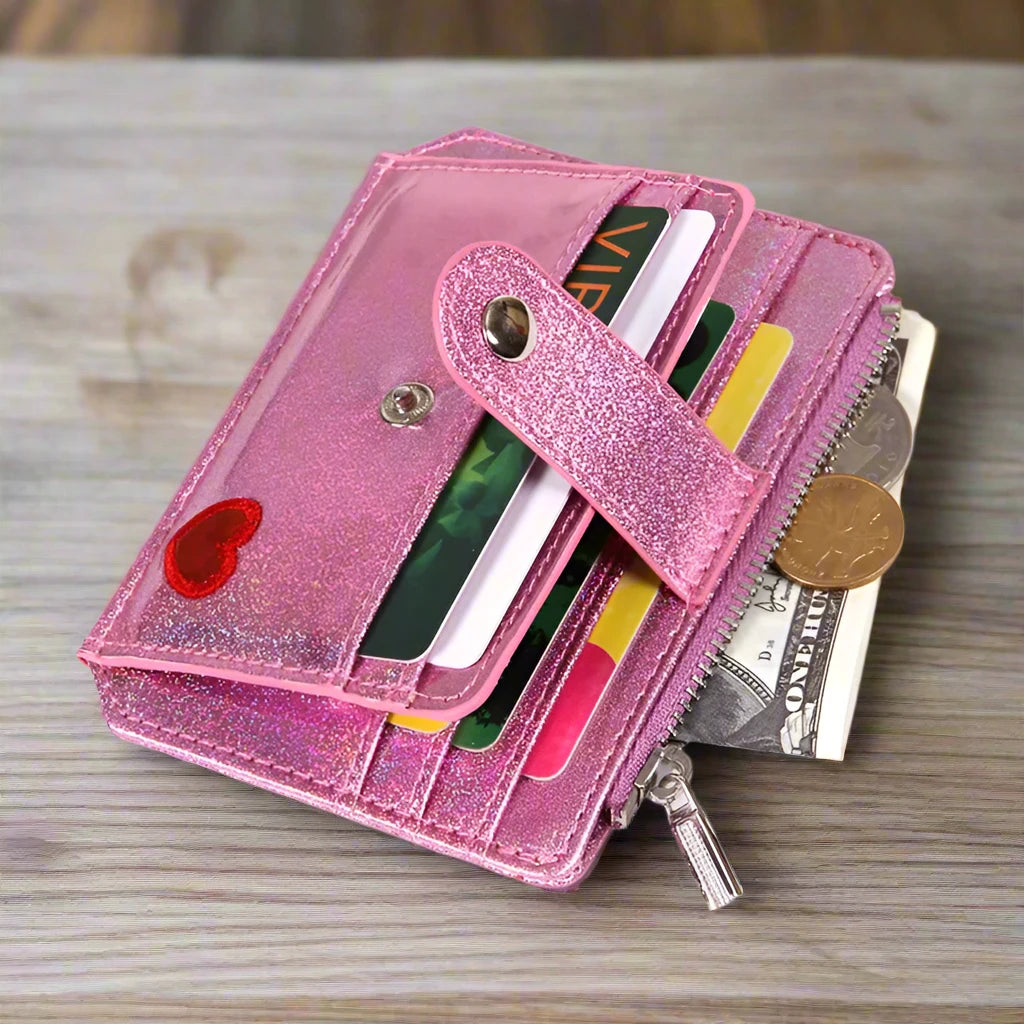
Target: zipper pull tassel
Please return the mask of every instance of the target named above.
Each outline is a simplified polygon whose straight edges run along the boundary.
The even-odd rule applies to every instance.
[[[693,770],[692,761],[681,744],[670,741],[653,751],[636,782],[646,798],[664,808],[674,836],[707,900],[709,909],[716,910],[728,905],[742,895],[742,887],[709,820],[696,798],[691,785]]]

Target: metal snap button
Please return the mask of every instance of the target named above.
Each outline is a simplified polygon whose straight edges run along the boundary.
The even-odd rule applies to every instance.
[[[417,382],[409,382],[395,386],[385,395],[380,404],[379,410],[383,419],[390,424],[400,426],[412,425],[421,421],[430,411],[434,404],[434,394],[430,386]]]
[[[485,308],[482,319],[483,333],[488,344],[499,358],[514,362],[524,360],[533,349],[536,339],[533,317],[523,301],[513,296],[500,296],[491,300]]]

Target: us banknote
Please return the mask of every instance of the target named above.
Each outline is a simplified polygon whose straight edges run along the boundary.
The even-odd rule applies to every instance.
[[[769,568],[738,628],[697,701],[686,714],[676,732],[676,739],[803,757],[840,760],[844,757],[881,580],[850,591],[805,588]],[[925,382],[935,342],[935,327],[914,311],[904,310],[898,336],[881,381],[895,393],[916,428]],[[902,482],[896,482],[889,490],[898,499]]]

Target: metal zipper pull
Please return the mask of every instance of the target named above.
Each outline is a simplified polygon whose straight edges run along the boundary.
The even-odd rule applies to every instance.
[[[742,887],[729,862],[722,846],[703,809],[698,802],[691,786],[693,764],[682,745],[672,740],[653,750],[636,781],[639,796],[663,807],[678,846],[686,858],[707,900],[709,909],[716,910],[728,905],[742,895]]]

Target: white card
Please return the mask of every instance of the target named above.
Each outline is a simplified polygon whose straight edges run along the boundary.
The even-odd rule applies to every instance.
[[[480,660],[549,535],[573,488],[557,471],[536,457],[489,539],[432,645],[427,659],[431,664],[454,669],[466,668]],[[647,355],[701,257],[714,231],[714,216],[706,210],[682,210],[676,215],[610,322],[610,328],[641,356]]]

